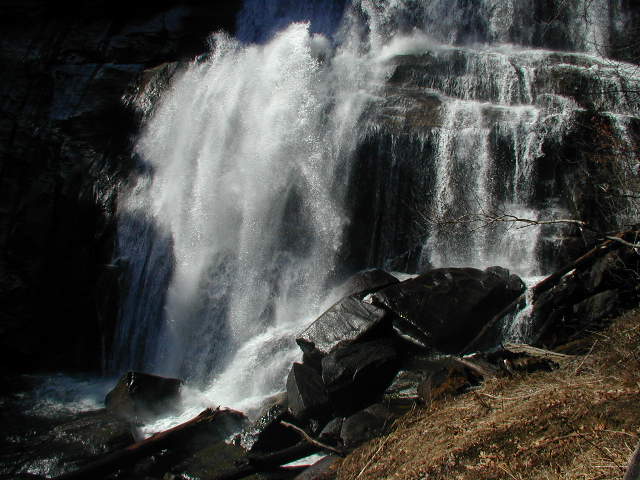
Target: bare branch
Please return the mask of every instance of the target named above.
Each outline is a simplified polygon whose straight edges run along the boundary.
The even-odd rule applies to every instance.
[[[321,449],[333,452],[340,456],[344,456],[345,452],[318,441],[313,438],[307,434],[304,430],[290,423],[283,421],[279,423],[286,427],[294,430],[304,438],[307,442],[320,448]]]

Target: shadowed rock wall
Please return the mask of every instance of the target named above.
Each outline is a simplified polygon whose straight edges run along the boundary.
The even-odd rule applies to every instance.
[[[121,1],[60,2],[52,1],[0,1],[0,62],[3,72],[0,82],[0,333],[3,370],[8,372],[68,368],[98,368],[117,305],[116,288],[117,270],[109,265],[114,241],[114,206],[117,182],[131,169],[130,138],[139,124],[135,113],[125,107],[121,99],[143,71],[167,62],[189,59],[207,50],[207,35],[218,29],[233,31],[241,1],[212,2],[196,1],[159,1],[150,6]]]

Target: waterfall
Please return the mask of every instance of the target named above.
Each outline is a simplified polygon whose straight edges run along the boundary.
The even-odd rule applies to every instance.
[[[544,3],[507,0],[417,2],[409,0],[335,2],[273,1],[247,1],[239,17],[237,39],[218,32],[211,37],[211,52],[182,69],[153,108],[136,144],[140,170],[119,204],[118,262],[127,270],[126,291],[111,361],[112,371],[133,368],[190,379],[208,399],[238,407],[282,389],[288,365],[300,355],[293,341],[295,335],[335,299],[333,288],[351,269],[381,266],[415,271],[433,266],[501,264],[523,275],[540,274],[536,257],[542,229],[535,226],[524,229],[495,217],[503,214],[532,220],[559,212],[554,198],[541,202],[536,196],[537,160],[549,142],[561,143],[577,112],[595,104],[619,116],[639,107],[606,87],[577,94],[567,86],[567,75],[602,86],[627,81],[618,64],[599,58],[609,28],[594,21],[608,2],[563,1],[563,10],[538,15]],[[444,228],[452,219],[457,231]],[[624,133],[624,120],[615,124]]]

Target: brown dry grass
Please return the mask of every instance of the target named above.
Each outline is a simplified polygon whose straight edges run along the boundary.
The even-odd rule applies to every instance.
[[[426,408],[417,408],[397,421],[394,431],[385,437],[374,440],[356,450],[341,463],[338,475],[339,480],[370,479],[516,480],[533,479],[620,479],[624,474],[629,457],[637,444],[640,431],[640,309],[635,309],[616,319],[606,331],[593,334],[589,339],[591,346],[588,354],[573,357],[556,370],[515,377],[489,380],[477,390],[455,398],[439,400]]]

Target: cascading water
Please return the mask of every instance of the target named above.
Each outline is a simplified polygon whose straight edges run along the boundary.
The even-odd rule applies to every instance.
[[[112,371],[134,368],[191,379],[203,391],[194,398],[241,407],[282,388],[287,366],[299,355],[292,338],[333,300],[332,288],[350,268],[384,266],[418,270],[428,266],[501,264],[523,275],[539,273],[535,256],[541,229],[534,227],[515,231],[504,221],[487,230],[466,220],[472,212],[486,222],[497,212],[530,219],[553,212],[556,204],[535,202],[536,161],[545,143],[562,141],[575,112],[593,103],[618,115],[638,110],[628,99],[602,88],[577,97],[564,82],[567,73],[593,83],[638,81],[620,74],[620,65],[596,57],[610,30],[585,18],[596,18],[597,9],[606,8],[612,19],[619,8],[616,3],[564,1],[564,11],[537,16],[543,2],[506,1],[458,2],[372,1],[334,2],[323,17],[319,2],[273,2],[247,1],[239,21],[239,41],[220,34],[213,35],[211,55],[191,64],[175,78],[151,114],[136,145],[142,172],[120,203],[119,255],[129,277],[111,364]],[[558,53],[533,47],[565,48],[589,53]],[[463,230],[454,234],[443,228],[452,218]],[[397,263],[397,257],[413,251],[413,260]],[[287,24],[284,18],[309,22]]]

